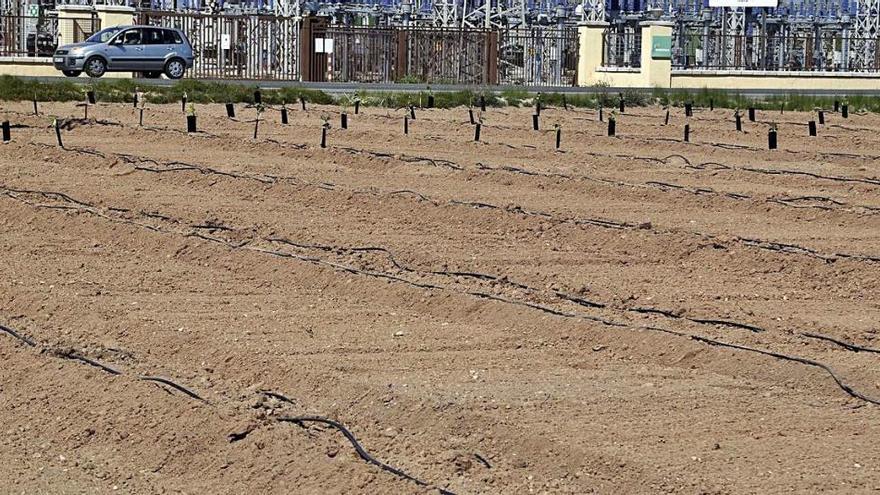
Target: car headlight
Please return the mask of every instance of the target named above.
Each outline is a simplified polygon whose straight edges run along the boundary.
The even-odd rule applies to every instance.
[[[69,52],[69,54],[74,55],[78,55],[82,53],[84,49],[83,47],[73,47]]]

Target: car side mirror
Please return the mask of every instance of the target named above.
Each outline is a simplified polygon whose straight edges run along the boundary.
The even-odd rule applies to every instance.
[[[123,40],[122,41],[122,37],[117,37],[112,40],[111,40],[109,44],[112,45],[121,45]]]

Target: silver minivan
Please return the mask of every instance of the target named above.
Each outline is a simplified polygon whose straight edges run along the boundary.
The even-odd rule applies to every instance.
[[[183,32],[177,29],[151,26],[116,26],[101,30],[90,37],[84,42],[61,46],[54,52],[53,63],[56,69],[61,70],[67,77],[77,77],[83,72],[92,77],[101,77],[107,72],[142,72],[147,78],[158,78],[164,73],[169,79],[180,79],[193,64],[193,51],[190,43]]]

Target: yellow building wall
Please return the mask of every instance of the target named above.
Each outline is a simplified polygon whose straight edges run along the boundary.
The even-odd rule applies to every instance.
[[[674,71],[671,80],[671,87],[678,89],[700,89],[704,88],[737,90],[758,89],[813,90],[880,90],[880,75],[873,75],[842,73],[831,75],[816,75],[816,73],[782,72],[761,72],[749,74],[728,72],[720,72],[709,74],[702,74],[698,71]]]
[[[671,36],[672,24],[662,21],[647,21],[642,24],[641,68],[637,69],[607,68],[602,66],[602,34],[608,23],[586,23],[579,26],[580,43],[578,73],[578,86],[604,85],[625,88],[649,88],[755,90],[773,89],[792,90],[871,90],[880,91],[880,74],[848,73],[737,71],[672,70],[671,60],[663,59],[654,60],[651,56],[652,36]]]

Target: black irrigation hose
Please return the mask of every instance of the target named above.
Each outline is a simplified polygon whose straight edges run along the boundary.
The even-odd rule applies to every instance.
[[[305,423],[312,422],[328,425],[336,429],[342,433],[354,448],[359,457],[365,461],[397,476],[413,482],[418,485],[424,487],[432,487],[434,486],[405,472],[398,468],[394,467],[379,460],[366,451],[351,431],[339,422],[325,417],[317,416],[282,416],[277,419],[281,422],[289,422],[297,424],[305,428]],[[442,495],[455,495],[452,491],[436,487]]]
[[[855,390],[843,381],[831,367],[815,360],[780,353],[731,343],[724,342],[695,335],[690,335],[691,339],[711,345],[724,347],[756,353],[773,357],[782,360],[799,363],[810,366],[817,367],[825,371],[836,383],[844,392],[853,397],[875,405],[880,405],[880,400],[869,397]]]
[[[61,358],[77,361],[97,368],[113,376],[119,376],[123,373],[99,362],[70,350],[59,350],[49,349],[54,356]],[[208,401],[204,399],[194,392],[185,387],[165,378],[150,376],[137,376],[137,379],[145,381],[158,382],[178,390],[195,399],[208,404]],[[7,326],[0,324],[0,330],[6,333],[31,347],[40,347],[37,342]]]
[[[710,345],[719,346],[756,353],[820,368],[827,372],[842,390],[851,396],[873,404],[880,404],[880,402],[856,391],[842,380],[832,368],[820,362],[808,359],[740,345],[728,343],[692,334],[651,326],[642,326],[634,327],[628,324],[587,315],[568,313],[544,306],[526,302],[512,300],[502,297],[474,291],[462,292],[475,297],[488,299],[537,310],[559,317],[580,319],[598,322],[608,326],[620,328],[639,328],[690,339]],[[263,249],[245,247],[255,251],[272,255],[296,259],[325,265],[356,273],[399,281],[413,286],[443,289],[441,287],[419,284],[403,279],[385,274],[370,272],[314,258],[308,258],[287,253]],[[204,400],[193,393],[182,387],[164,379],[157,379],[153,377],[139,377],[143,379],[152,379],[169,385],[199,400]],[[219,240],[215,241],[234,248],[230,243]],[[173,230],[164,232],[174,234]]]
[[[715,318],[703,318],[685,317],[667,310],[642,308],[623,308],[623,311],[658,314],[673,319],[680,319],[700,324],[707,324],[748,330],[754,332],[764,331],[759,327],[749,324]],[[273,236],[264,239],[271,242],[278,242],[300,248],[319,249],[325,251],[347,251],[351,252],[366,251],[382,252],[396,268],[413,273],[417,271],[399,263],[389,250],[379,247],[343,248],[335,246],[327,246],[297,243],[287,239]],[[430,275],[457,276],[507,283],[515,287],[536,293],[541,293],[538,289],[522,284],[514,282],[504,277],[479,273],[455,271],[429,271]],[[344,265],[332,264],[330,265],[348,272],[400,281],[422,288],[439,288],[439,286],[409,281],[392,275],[363,270]],[[604,308],[605,306],[579,298],[557,291],[556,296],[583,306],[595,308]],[[189,235],[215,242],[220,242],[230,245],[228,241],[195,233]],[[545,306],[533,305],[529,303],[523,303],[542,310],[546,308],[550,311],[554,311]],[[244,241],[236,245],[230,246],[236,248],[244,246],[249,241]],[[489,295],[481,292],[472,294],[481,297],[489,297]],[[280,255],[278,252],[266,251],[271,254]]]
[[[112,375],[117,376],[122,374],[117,370],[92,359],[78,354],[73,352],[63,352],[58,354],[61,357],[74,360],[79,361],[92,366],[100,369]]]
[[[189,389],[170,380],[162,377],[138,375],[137,378],[143,381],[148,381],[163,384],[181,392],[194,399],[202,402],[208,405],[208,401]]]
[[[0,331],[4,332],[23,343],[31,347],[36,347],[37,345],[35,341],[11,328],[4,325],[0,324]]]
[[[821,340],[833,343],[850,351],[858,353],[859,352],[875,353],[880,354],[880,349],[866,347],[848,342],[829,336],[807,332],[805,333],[801,333],[802,336],[813,339]]]

